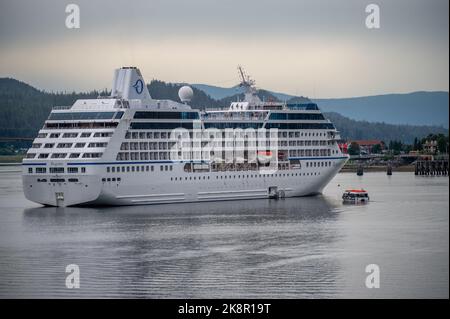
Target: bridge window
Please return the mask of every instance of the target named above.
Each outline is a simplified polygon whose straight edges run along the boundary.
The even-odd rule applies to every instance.
[[[57,112],[52,112],[49,117],[48,120],[84,120],[105,119],[112,119],[115,113],[116,112],[61,112],[55,113]]]
[[[312,103],[295,103],[291,104],[287,104],[287,106],[289,109],[296,110],[317,110],[319,109],[317,105],[318,104]]]
[[[116,122],[74,122],[66,123],[68,122],[58,123],[59,122],[54,123],[50,123],[46,122],[44,126],[45,128],[50,129],[79,129],[108,128],[113,128],[117,127],[118,123]]]
[[[139,111],[135,113],[134,118],[137,119],[180,119],[184,120],[195,119],[199,119],[199,115],[198,112],[155,112],[153,111],[149,112],[143,111]]]
[[[184,122],[170,123],[158,122],[144,123],[138,122],[134,122],[130,124],[130,129],[175,129],[179,128],[192,129],[193,127],[193,123],[191,122],[186,123]],[[133,132],[133,138],[136,138],[134,137],[134,133]],[[156,139],[156,135],[155,133],[155,137]]]

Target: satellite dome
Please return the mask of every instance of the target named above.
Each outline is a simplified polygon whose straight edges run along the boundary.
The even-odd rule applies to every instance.
[[[185,103],[186,102],[190,102],[192,99],[194,94],[192,88],[188,86],[184,86],[179,89],[178,94],[181,101],[181,102]]]

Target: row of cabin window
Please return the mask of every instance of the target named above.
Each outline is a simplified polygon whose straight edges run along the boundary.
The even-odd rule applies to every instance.
[[[79,158],[81,154],[82,156],[80,157],[85,158],[99,158],[104,154],[102,153],[86,153],[80,154],[82,153],[70,153],[68,158]],[[46,159],[50,157],[51,158],[63,159],[67,157],[67,153],[53,153],[52,152],[51,157],[49,153],[39,153],[38,158],[41,159]],[[26,154],[26,158],[29,159],[33,159],[36,157],[37,153],[30,153],[30,152]]]
[[[319,161],[317,162],[306,162],[306,167],[330,167],[332,166],[332,162],[330,161]]]
[[[44,143],[46,144],[40,143],[33,143],[31,148],[41,148],[43,144],[43,148],[54,148],[56,144],[56,148],[72,148],[73,144],[75,148],[83,148],[85,147],[87,143],[75,143],[75,146],[74,143],[57,143],[59,144],[51,143]],[[88,143],[88,147],[90,148],[107,147],[108,143],[104,142],[91,142],[93,143]]]
[[[319,140],[289,140],[291,141],[279,141],[279,145],[282,146],[322,146],[333,145],[334,143],[334,141]]]
[[[120,161],[135,160],[171,160],[170,152],[119,152],[116,157],[116,160]],[[314,149],[310,150],[289,150],[289,157],[294,157],[298,156],[301,157],[324,156],[329,156],[337,154],[338,152],[337,150],[323,149]],[[178,151],[177,154],[178,157],[183,157],[183,159],[190,159],[190,152],[184,152]],[[212,155],[216,154],[220,157],[220,152],[212,152],[211,156]],[[224,151],[221,157],[225,157],[226,153]],[[194,152],[194,155],[197,154],[200,156],[200,152]],[[176,155],[173,152],[172,155]]]
[[[69,123],[65,122],[61,123],[57,122],[58,123],[53,123],[45,122],[44,125],[43,129],[65,129],[69,130],[77,129],[75,130],[90,129],[107,129],[116,128],[118,124],[118,122],[77,122]]]
[[[141,165],[139,166],[110,166],[106,167],[106,172],[108,173],[131,172],[142,172],[146,171],[147,172],[151,171],[152,172],[155,170],[154,165]],[[306,162],[306,167],[331,167],[333,162],[329,161],[321,161],[317,162],[313,161],[315,162]],[[173,171],[173,166],[171,165],[159,165],[160,169],[160,171]]]
[[[294,157],[299,156],[299,157],[310,156],[331,156],[333,152],[334,155],[334,150],[326,149],[321,149],[305,150],[301,149],[303,150],[291,150],[289,151],[289,155],[290,157]]]
[[[153,165],[141,165],[137,166],[107,166],[106,168],[106,172],[109,173],[139,172],[154,172],[155,170],[155,166]],[[162,171],[173,171],[173,166],[171,165],[159,165],[159,170]]]
[[[251,178],[278,177],[288,177],[303,176],[307,176],[320,175],[320,172],[310,172],[306,173],[294,173],[276,174],[266,175],[266,174],[244,175],[228,175],[230,176],[224,175],[216,176],[216,179],[236,179],[247,178]],[[209,180],[211,176],[198,176],[198,178],[195,176],[190,176],[188,177],[171,177],[171,181],[193,180]]]
[[[146,142],[123,142],[121,145],[120,150],[152,150],[165,149],[169,149],[174,146],[176,142]]]
[[[57,138],[61,137],[61,133],[38,133],[37,139],[38,138],[46,138],[47,136],[50,138]],[[77,138],[79,134],[78,132],[68,132],[62,134],[62,138]],[[93,137],[111,137],[113,133],[114,132],[96,132]],[[93,132],[81,132],[80,136],[78,137],[83,138],[87,138],[91,137],[92,133]]]
[[[119,152],[117,155],[116,160],[120,161],[131,160],[169,160],[170,156],[169,152],[149,152],[151,153],[145,152]]]
[[[64,183],[67,181],[63,178],[52,178],[48,181],[51,183]],[[68,182],[79,182],[78,178],[70,178],[69,177]],[[45,178],[41,179],[37,179],[37,182],[47,182],[47,179]],[[86,186],[87,188],[87,185]]]
[[[45,174],[47,173],[47,169],[46,167],[37,167],[34,169],[31,167],[28,168],[28,173],[32,175],[34,171],[37,174]],[[51,174],[64,174],[66,170],[65,169],[64,167],[49,167],[48,172]],[[78,172],[85,173],[87,168],[83,167],[80,168],[76,167],[67,167],[67,173],[80,173]]]
[[[120,182],[121,180],[121,178],[119,177],[115,178],[117,177],[108,178],[110,177],[106,178],[102,178],[102,182],[117,182],[115,181]]]
[[[170,138],[170,132],[133,132],[127,131],[125,135],[125,139],[166,139]],[[328,133],[324,132],[307,132],[289,131],[291,132],[283,131],[278,131],[278,137],[290,138],[311,137],[326,137]],[[203,132],[197,132],[195,137],[199,138],[204,137],[205,133]],[[216,135],[221,133],[223,138],[225,138],[225,132],[213,132],[212,134],[216,137]],[[270,137],[270,132],[268,129],[266,132],[266,137]],[[193,132],[189,132],[189,137],[193,139]],[[246,132],[242,132],[243,135],[247,134]]]
[[[171,149],[176,145],[180,147],[191,147],[192,143],[189,141],[183,141],[181,142],[123,142],[121,145],[120,150],[160,150]],[[205,141],[201,143],[202,147],[226,146],[230,147],[234,145],[237,146],[244,146],[249,144],[244,141]],[[333,145],[334,142],[314,140],[313,141],[289,141],[289,146],[322,146]],[[288,141],[278,141],[278,146],[288,146]]]

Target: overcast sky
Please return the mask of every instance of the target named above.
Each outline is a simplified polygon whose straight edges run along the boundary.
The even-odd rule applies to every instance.
[[[140,68],[147,82],[154,78],[170,82],[204,83],[228,87],[235,85],[238,81],[236,66],[240,63],[256,81],[258,87],[288,93],[318,98],[329,97],[343,97],[408,92],[420,90],[448,90],[449,83],[448,0],[257,0],[253,1],[237,0],[218,1],[208,0],[124,0],[116,1],[84,0],[71,1],[51,0],[0,0],[0,77],[13,77],[45,90],[91,90],[111,87],[113,69],[121,66],[134,65]],[[78,3],[81,11],[81,29],[67,29],[65,8],[68,3]],[[365,8],[371,2],[380,6],[381,29],[367,29],[365,23],[366,15]]]

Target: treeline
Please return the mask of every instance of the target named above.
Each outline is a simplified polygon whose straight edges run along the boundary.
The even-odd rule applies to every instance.
[[[27,84],[10,78],[0,78],[0,137],[34,137],[48,116],[53,106],[62,105],[71,105],[78,99],[96,98],[103,92],[94,91],[86,93],[77,93],[73,92],[69,93],[61,92],[55,93],[51,93],[38,90]]]
[[[25,83],[9,78],[0,78],[0,137],[34,137],[48,116],[53,106],[62,105],[71,105],[78,99],[87,99],[110,94],[108,92],[95,91],[84,93],[73,92],[69,93],[63,92],[54,93],[41,91]],[[448,135],[448,130],[441,127],[427,126],[393,125],[382,123],[373,123],[362,121],[357,121],[344,117],[337,113],[326,113],[325,116],[330,119],[341,133],[343,139],[378,139],[387,142],[395,140],[410,144],[417,138],[422,138],[431,134],[443,134]],[[194,96],[190,104],[192,107],[201,109],[208,108],[226,107],[233,101],[242,100],[245,95],[239,94],[218,100],[212,98],[201,90],[193,88]],[[153,80],[148,86],[151,96],[156,99],[169,99],[178,101],[178,90],[184,84],[172,84],[157,80]],[[276,97],[267,91],[259,89],[258,96],[265,101],[277,101]],[[287,102],[309,102],[307,98],[299,97]]]
[[[442,127],[432,126],[397,125],[383,123],[352,120],[337,113],[331,112],[329,113],[324,113],[324,116],[332,121],[335,126],[340,132],[343,139],[350,140],[379,140],[384,141],[388,145],[390,141],[398,141],[404,144],[412,144],[416,138],[421,139],[431,134],[441,134],[448,135],[448,130]]]

